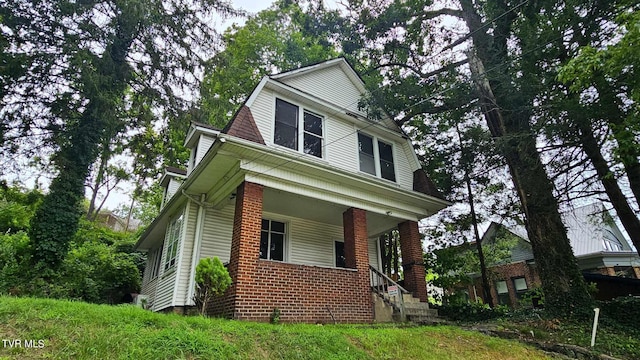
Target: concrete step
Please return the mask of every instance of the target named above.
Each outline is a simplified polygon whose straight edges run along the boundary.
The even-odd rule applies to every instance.
[[[412,294],[403,294],[403,300],[405,304],[410,303],[420,303],[420,299],[418,298],[413,297]]]

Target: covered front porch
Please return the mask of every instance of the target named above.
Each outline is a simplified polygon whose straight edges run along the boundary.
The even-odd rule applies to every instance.
[[[369,265],[379,269],[380,262],[377,235],[398,227],[401,240],[406,288],[423,301],[427,300],[425,277],[417,222],[396,218],[390,213],[381,214],[328,201],[316,199],[244,181],[236,190],[229,270],[234,282],[223,298],[209,309],[209,313],[239,319],[267,321],[276,308],[282,321],[327,322],[373,322],[373,310]]]

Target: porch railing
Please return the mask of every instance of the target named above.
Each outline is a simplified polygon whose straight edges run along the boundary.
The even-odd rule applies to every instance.
[[[401,321],[405,320],[404,294],[409,294],[409,292],[390,278],[369,264],[370,274],[370,282],[372,291],[385,301],[388,304],[397,309],[400,313]]]

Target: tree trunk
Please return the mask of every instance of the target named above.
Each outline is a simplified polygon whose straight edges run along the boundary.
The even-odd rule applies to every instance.
[[[591,127],[583,122],[579,122],[580,138],[583,149],[591,161],[602,184],[622,224],[640,255],[640,221],[629,204],[624,194],[620,188],[616,180],[614,175],[610,169],[607,162],[600,151],[598,143],[594,135]]]
[[[91,220],[95,220],[99,211],[99,209],[96,213],[96,201],[104,176],[109,158],[108,140],[101,149],[100,162],[94,183],[91,188],[92,192],[87,213],[87,219]]]
[[[629,185],[639,207],[640,205],[640,163],[638,159],[640,156],[640,146],[635,139],[635,135],[627,126],[625,122],[626,114],[621,110],[623,106],[622,102],[611,89],[604,79],[596,83],[596,88],[600,97],[601,109],[601,117],[606,120],[613,135],[618,145],[618,156],[625,169]]]
[[[471,181],[468,168],[465,168],[464,172],[465,172],[464,178],[466,183],[468,193],[468,197],[476,245],[480,268],[483,292],[483,297],[486,304],[493,308],[494,304],[491,293],[491,286],[489,282],[487,269],[482,245],[482,241],[478,229],[478,223],[475,208],[474,199],[472,191]],[[465,149],[463,147],[463,139],[458,125],[456,125],[456,130],[459,142],[460,142],[462,158],[464,158]],[[464,166],[467,167],[466,163]]]
[[[88,103],[78,122],[70,127],[67,131],[68,144],[64,145],[56,155],[56,164],[59,174],[52,182],[47,195],[32,218],[29,234],[33,246],[32,260],[35,265],[47,268],[57,268],[62,262],[68,251],[70,243],[78,227],[79,220],[82,215],[80,205],[84,195],[84,185],[91,166],[96,160],[99,154],[99,144],[104,143],[108,127],[119,121],[115,112],[124,94],[133,71],[127,62],[127,55],[131,44],[138,31],[138,23],[130,23],[122,16],[118,16],[116,32],[102,55],[94,55],[89,60],[95,72],[82,78],[86,83],[84,93]]]
[[[490,65],[492,69],[499,65],[503,66],[509,62],[506,52],[506,44],[507,32],[502,33],[503,39],[490,38],[489,33],[482,31],[482,22],[470,0],[461,0],[464,19],[472,34],[474,47],[478,53],[469,52],[469,63],[475,83],[478,89],[481,107],[491,133],[494,138],[499,152],[505,157],[526,218],[526,226],[545,297],[545,307],[553,313],[567,315],[575,313],[585,314],[591,303],[585,282],[579,269],[559,213],[557,201],[553,194],[553,186],[541,161],[536,145],[535,135],[530,126],[530,101],[519,90],[514,88],[510,79],[488,81],[484,63]],[[501,30],[508,30],[510,24],[506,24]],[[504,77],[507,67],[499,75]]]

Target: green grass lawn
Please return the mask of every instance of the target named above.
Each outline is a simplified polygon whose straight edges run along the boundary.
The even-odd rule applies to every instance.
[[[548,359],[542,352],[516,342],[494,338],[448,326],[428,327],[398,327],[390,325],[328,325],[286,324],[277,325],[154,313],[130,306],[110,306],[44,299],[0,297],[0,339],[5,340],[22,339],[22,346],[10,347],[6,340],[0,348],[0,359],[436,359],[440,360],[453,359]],[[33,347],[27,348],[23,340],[33,340]]]

